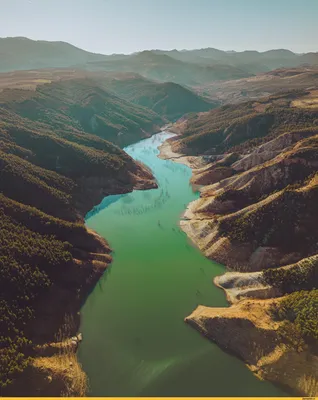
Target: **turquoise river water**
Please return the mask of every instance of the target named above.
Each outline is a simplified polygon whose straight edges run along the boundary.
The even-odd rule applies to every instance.
[[[227,306],[224,293],[212,284],[213,277],[224,272],[224,267],[207,259],[189,243],[187,236],[179,229],[179,220],[188,203],[199,197],[198,192],[194,192],[189,182],[191,171],[187,166],[159,159],[157,147],[172,134],[164,132],[125,148],[126,152],[150,167],[158,182],[159,189],[137,191],[127,194],[107,197],[87,215],[86,224],[108,240],[113,250],[113,262],[88,298],[81,311],[82,316],[80,329],[83,334],[83,341],[79,350],[79,358],[88,376],[91,396],[284,396],[283,392],[269,383],[258,380],[241,361],[223,351],[216,345],[203,337],[182,320],[199,304],[210,306]]]

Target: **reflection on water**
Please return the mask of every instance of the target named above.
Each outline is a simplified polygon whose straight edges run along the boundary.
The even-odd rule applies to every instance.
[[[170,197],[168,191],[161,190],[158,195],[154,196],[153,197],[150,193],[147,198],[143,195],[146,200],[145,205],[139,205],[133,206],[134,201],[134,197],[127,195],[123,200],[124,206],[119,210],[115,210],[116,215],[124,216],[132,214],[139,216],[143,214],[161,207],[165,204]]]
[[[90,218],[101,211],[105,208],[109,206],[113,203],[117,201],[125,195],[121,194],[117,194],[119,195],[114,195],[105,197],[99,205],[93,207],[93,209],[87,213],[86,218],[86,220]]]
[[[161,133],[124,149],[132,156],[151,168],[158,182],[158,188],[147,191],[135,191],[128,194],[108,197],[87,216],[86,224],[107,239],[114,251],[112,266],[99,282],[82,309],[81,331],[84,339],[79,350],[79,358],[89,378],[92,396],[277,396],[283,393],[268,383],[257,380],[241,361],[223,352],[218,346],[204,339],[193,329],[184,323],[183,319],[199,304],[214,306],[227,306],[223,292],[212,284],[213,277],[224,272],[224,267],[205,258],[197,249],[190,245],[185,234],[179,228],[180,216],[188,203],[198,198],[198,193],[194,191],[189,183],[191,171],[187,166],[159,159],[157,147],[171,134]]]

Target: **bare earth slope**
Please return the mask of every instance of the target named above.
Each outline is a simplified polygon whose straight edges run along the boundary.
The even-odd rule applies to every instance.
[[[318,110],[316,106],[317,92],[312,90],[307,92],[296,92],[273,96],[257,101],[222,107],[177,123],[175,129],[181,134],[162,149],[162,156],[181,160],[185,153],[193,169],[192,183],[203,185],[199,200],[190,204],[181,223],[182,228],[207,257],[224,264],[229,268],[229,272],[215,279],[215,284],[224,289],[228,299],[234,305],[224,309],[217,309],[200,306],[185,320],[208,337],[243,359],[258,376],[283,385],[294,393],[313,396],[318,394],[317,356],[318,344],[318,264],[317,260],[318,180]]]
[[[223,104],[234,103],[250,100],[255,100],[259,98],[288,90],[307,89],[317,87],[318,81],[318,66],[306,66],[308,67],[286,68],[282,68],[267,72],[257,74],[256,76],[234,80],[230,80],[222,82],[215,82],[193,88],[200,94],[214,101],[218,101]]]

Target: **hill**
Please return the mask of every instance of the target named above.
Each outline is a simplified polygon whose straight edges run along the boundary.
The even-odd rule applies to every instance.
[[[252,101],[231,105],[226,105],[206,113],[191,116],[187,121],[182,130],[182,137],[173,144],[174,150],[191,155],[207,154],[209,155],[226,153],[232,151],[244,151],[269,140],[284,132],[316,126],[318,115],[317,107],[299,107],[296,102],[303,102],[303,105],[312,98],[313,104],[317,91],[292,91]]]
[[[182,61],[176,59],[164,54],[159,55],[151,51],[145,51],[137,54],[127,55],[104,55],[91,53],[64,42],[35,41],[24,37],[9,37],[7,38],[0,38],[0,53],[1,57],[0,66],[0,72],[19,70],[26,70],[44,68],[69,67],[86,68],[94,70],[117,71],[137,72],[146,77],[152,79],[157,79],[163,81],[171,81],[182,84],[195,84],[203,83],[207,81],[225,79],[235,79],[251,75],[237,68],[226,65],[218,65],[214,67],[190,65],[183,65]],[[185,71],[179,76],[181,67]]]
[[[0,53],[1,57],[0,66],[0,72],[4,72],[14,70],[24,70],[40,68],[57,67],[68,67],[73,65],[86,63],[92,61],[96,61],[104,59],[106,56],[100,54],[96,54],[85,51],[65,42],[54,42],[38,40],[38,41],[33,40],[23,37],[8,37],[6,38],[0,38]]]
[[[144,137],[158,130],[165,120],[150,110],[138,106],[118,97],[111,92],[107,91],[96,80],[88,78],[67,79],[37,86],[35,90],[5,89],[0,94],[0,104],[5,104],[5,108],[11,110],[21,116],[37,123],[44,123],[54,129],[56,134],[67,139],[75,131],[90,133],[112,142],[122,147]],[[83,138],[79,139],[82,144]]]
[[[276,49],[263,52],[254,51],[228,52],[212,48],[206,48],[202,49],[187,50],[179,51],[175,50],[169,51],[160,51],[161,54],[165,54],[177,59],[194,63],[215,65],[218,64],[225,64],[230,66],[239,68],[253,74],[257,74],[263,72],[267,72],[274,69],[299,67],[305,65],[318,65],[318,53],[313,53],[297,54],[285,49]]]
[[[217,101],[223,104],[234,103],[250,100],[255,100],[258,98],[289,90],[304,89],[309,89],[318,85],[318,67],[299,67],[297,68],[283,68],[260,74],[256,76],[231,81],[221,82],[215,82],[194,88],[197,93],[213,101]]]
[[[222,80],[237,79],[253,75],[239,68],[225,64],[207,65],[186,62],[173,58],[166,54],[158,54],[152,51],[145,51],[128,57],[123,60],[114,61],[110,60],[88,63],[83,67],[89,70],[96,71],[101,71],[132,72],[140,74],[148,79],[155,80],[162,82],[173,82],[182,85],[191,86],[198,85],[217,80]]]
[[[0,99],[2,90],[11,89],[10,96],[13,96],[12,89],[20,90],[17,94],[26,97],[39,96],[47,86],[49,94],[62,84],[65,89],[61,89],[57,95],[61,99],[61,90],[68,90],[67,97],[72,92],[73,100],[68,99],[67,101],[81,101],[79,95],[79,86],[83,85],[81,90],[85,90],[84,81],[87,87],[98,88],[103,92],[103,101],[113,105],[112,111],[108,117],[113,119],[112,124],[120,127],[119,119],[115,116],[122,113],[133,118],[136,113],[140,115],[138,122],[141,127],[152,132],[153,128],[145,125],[151,121],[159,125],[168,121],[172,121],[187,113],[206,111],[216,106],[219,102],[206,100],[192,91],[173,82],[161,83],[149,80],[136,73],[99,72],[65,69],[39,69],[41,70],[19,71],[0,74]],[[134,126],[126,123],[124,130],[134,130]],[[78,89],[75,89],[75,81],[78,81]],[[55,82],[54,86],[46,85]],[[5,99],[5,93],[1,96]]]
[[[229,308],[212,308],[199,306],[185,321],[225,348],[244,360],[259,377],[288,387],[292,392],[304,395],[318,395],[317,356],[318,344],[317,315],[318,304],[317,293],[318,282],[317,243],[318,238],[315,223],[318,217],[318,95],[317,90],[289,92],[235,105],[224,106],[179,122],[175,127],[181,136],[170,140],[170,156],[192,155],[188,159],[195,167],[191,183],[202,185],[200,199],[190,204],[181,223],[183,229],[205,254],[213,260],[226,265],[230,270],[222,276],[215,278],[215,283],[226,292],[227,298],[233,305]]]
[[[103,80],[103,85],[108,89],[113,91],[116,95],[125,99],[133,103],[150,109],[171,121],[175,120],[190,112],[196,112],[207,111],[217,106],[218,102],[210,102],[204,99],[190,90],[182,86],[172,82],[159,83],[147,79],[137,74],[122,73],[122,74],[115,73],[106,76]]]
[[[182,115],[186,111],[208,109],[212,106],[198,96],[176,84],[159,84],[137,77],[132,82],[124,80],[111,85],[113,77],[76,71],[51,69],[47,70],[0,74],[0,209],[1,231],[0,237],[1,299],[0,334],[4,345],[0,348],[0,384],[3,395],[29,395],[42,394],[55,396],[64,393],[71,395],[84,395],[86,389],[85,376],[76,361],[77,338],[74,345],[74,337],[78,328],[78,309],[111,260],[109,247],[106,242],[85,228],[83,222],[84,215],[106,195],[129,192],[133,189],[152,188],[156,185],[150,172],[119,148],[148,136],[168,121],[150,108],[170,118]],[[137,104],[143,97],[147,102],[147,108],[124,99],[123,93]],[[72,376],[65,372],[65,363],[74,365]],[[115,87],[120,96],[115,95]]]
[[[131,141],[149,133],[141,129],[152,126],[151,113],[132,105],[97,87],[86,79],[45,84],[34,91],[6,89],[0,93],[0,264],[1,271],[0,282],[0,333],[2,344],[0,350],[0,383],[2,395],[13,395],[19,393],[32,396],[42,394],[55,396],[64,393],[71,395],[83,395],[85,391],[85,377],[76,360],[77,338],[71,340],[78,330],[78,311],[86,296],[96,283],[111,260],[109,246],[105,241],[85,228],[83,216],[106,195],[129,192],[135,188],[139,189],[156,187],[151,173],[115,145],[103,138],[108,136],[120,141],[114,132],[125,130],[130,134],[124,140]],[[73,376],[65,372],[65,364],[72,365]],[[94,115],[97,121],[93,129],[90,122]]]
[[[35,41],[24,37],[11,37],[7,38],[0,38],[0,72],[45,68],[69,67],[97,71],[130,72],[137,73],[149,79],[164,82],[172,82],[188,86],[196,86],[211,83],[215,81],[232,80],[250,77],[254,75],[276,69],[318,65],[318,53],[297,54],[285,49],[278,49],[262,52],[255,51],[229,52],[211,48],[188,50],[149,50],[134,54],[127,55],[121,54],[106,55],[91,53],[64,42]]]

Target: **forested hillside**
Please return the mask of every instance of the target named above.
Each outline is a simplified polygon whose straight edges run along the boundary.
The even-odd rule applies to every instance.
[[[152,110],[163,117],[167,118],[169,121],[173,121],[187,113],[192,112],[200,112],[207,111],[217,106],[218,102],[211,102],[205,99],[186,88],[173,82],[168,82],[160,83],[149,80],[137,74],[124,73],[120,74],[116,73],[112,74],[110,73],[101,81],[106,88],[112,90],[117,95],[135,104],[146,107]]]
[[[3,394],[18,393],[11,384],[24,370],[32,376],[39,349],[57,341],[60,330],[65,326],[65,318],[76,315],[82,301],[101,275],[111,259],[107,243],[96,235],[87,231],[83,224],[83,216],[107,194],[128,192],[135,188],[156,187],[150,172],[137,163],[118,147],[103,138],[107,137],[120,143],[117,132],[125,129],[123,143],[151,133],[141,129],[152,128],[151,114],[146,115],[144,111],[100,90],[86,81],[76,82],[43,86],[36,92],[9,90],[1,92],[0,109],[0,282],[1,294],[0,333],[1,337],[0,358],[0,381]],[[68,337],[76,333],[78,321],[75,317],[75,322],[68,326]],[[53,389],[52,394],[69,390],[67,379],[56,393]],[[33,395],[35,387],[25,385],[23,393]],[[91,119],[95,117],[98,122],[92,129]],[[39,388],[46,378],[45,372],[43,377],[39,379]],[[68,394],[80,394],[77,387]],[[63,344],[65,337],[59,337]]]
[[[70,134],[79,137],[82,132],[93,134],[121,146],[125,146],[158,130],[160,125],[165,121],[159,115],[151,111],[128,102],[105,90],[94,80],[87,78],[81,79],[70,79],[37,86],[35,91],[29,90],[4,90],[0,95],[0,104],[2,103],[5,109],[12,111],[25,118],[37,123],[43,123],[53,129],[56,134],[68,140]],[[77,140],[83,144],[84,138]]]

